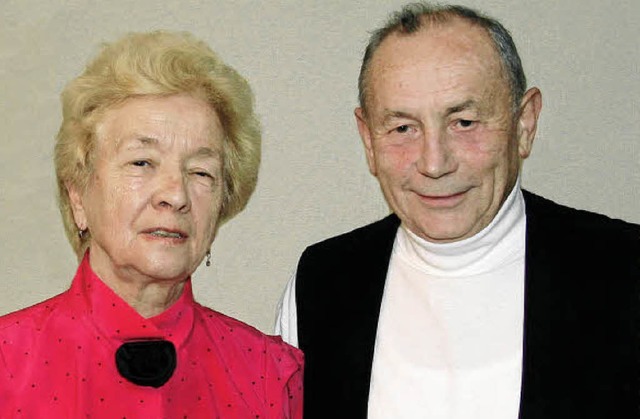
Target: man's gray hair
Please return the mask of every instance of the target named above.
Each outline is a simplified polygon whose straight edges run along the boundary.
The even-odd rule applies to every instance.
[[[526,89],[526,79],[520,58],[510,33],[501,23],[496,20],[468,7],[456,5],[433,5],[422,2],[408,4],[390,16],[385,25],[372,33],[363,58],[358,83],[360,105],[366,114],[366,102],[368,94],[368,81],[371,59],[383,41],[390,35],[396,33],[408,35],[415,33],[429,24],[444,24],[456,17],[483,28],[487,31],[501,60],[502,67],[506,74],[509,82],[514,111],[517,110]]]

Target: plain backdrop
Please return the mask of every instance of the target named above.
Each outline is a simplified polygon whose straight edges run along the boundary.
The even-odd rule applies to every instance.
[[[30,305],[67,289],[78,264],[64,235],[55,199],[52,157],[53,139],[60,122],[59,94],[66,83],[80,73],[87,61],[97,53],[99,44],[130,32],[156,29],[187,30],[201,38],[250,81],[256,95],[257,107],[263,126],[263,159],[257,190],[245,211],[222,228],[213,248],[213,265],[200,267],[194,278],[195,297],[202,303],[270,332],[277,302],[302,250],[309,244],[378,219],[388,212],[375,180],[368,172],[353,116],[357,95],[356,81],[362,53],[370,31],[383,23],[388,13],[398,8],[402,1],[324,0],[273,1],[118,0],[102,1],[76,0],[1,0],[0,5],[0,295],[0,315]],[[530,85],[541,87],[544,104],[533,155],[525,164],[523,183],[526,188],[562,203],[638,223],[640,219],[640,3],[636,0],[542,0],[538,1],[490,0],[464,2],[499,19],[511,30],[522,57]]]

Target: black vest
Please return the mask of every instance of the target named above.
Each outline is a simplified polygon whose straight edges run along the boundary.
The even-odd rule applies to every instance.
[[[561,206],[525,191],[527,222],[525,273],[525,310],[523,372],[520,419],[640,419],[640,226]],[[394,214],[383,220],[307,248],[301,257],[297,271],[296,287],[299,345],[305,354],[305,419],[366,418],[375,339],[382,296],[392,248],[399,221]]]

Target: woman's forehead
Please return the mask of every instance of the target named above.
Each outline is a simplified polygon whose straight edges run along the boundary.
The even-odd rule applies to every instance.
[[[177,95],[165,97],[140,97],[132,98],[115,107],[106,110],[95,128],[99,145],[116,150],[137,148],[139,149],[164,148],[177,146],[181,148],[198,149],[207,148],[213,151],[217,150],[221,147],[224,136],[222,125],[216,112],[205,101],[186,95]]]

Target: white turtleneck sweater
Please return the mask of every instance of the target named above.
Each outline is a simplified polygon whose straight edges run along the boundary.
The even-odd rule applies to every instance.
[[[373,362],[368,415],[369,419],[516,419],[518,415],[521,383],[524,298],[525,217],[523,196],[518,182],[490,225],[471,238],[454,243],[436,244],[423,240],[402,226],[398,230],[393,249],[382,302]],[[295,274],[283,295],[275,330],[289,343],[297,345],[297,321],[295,303]]]
[[[516,186],[490,225],[469,239],[447,244],[436,244],[425,241],[403,227],[399,229],[394,245],[382,303],[375,348],[369,404],[369,419],[429,418],[456,419],[515,419],[518,415],[521,379],[524,297],[525,220],[523,195]]]

